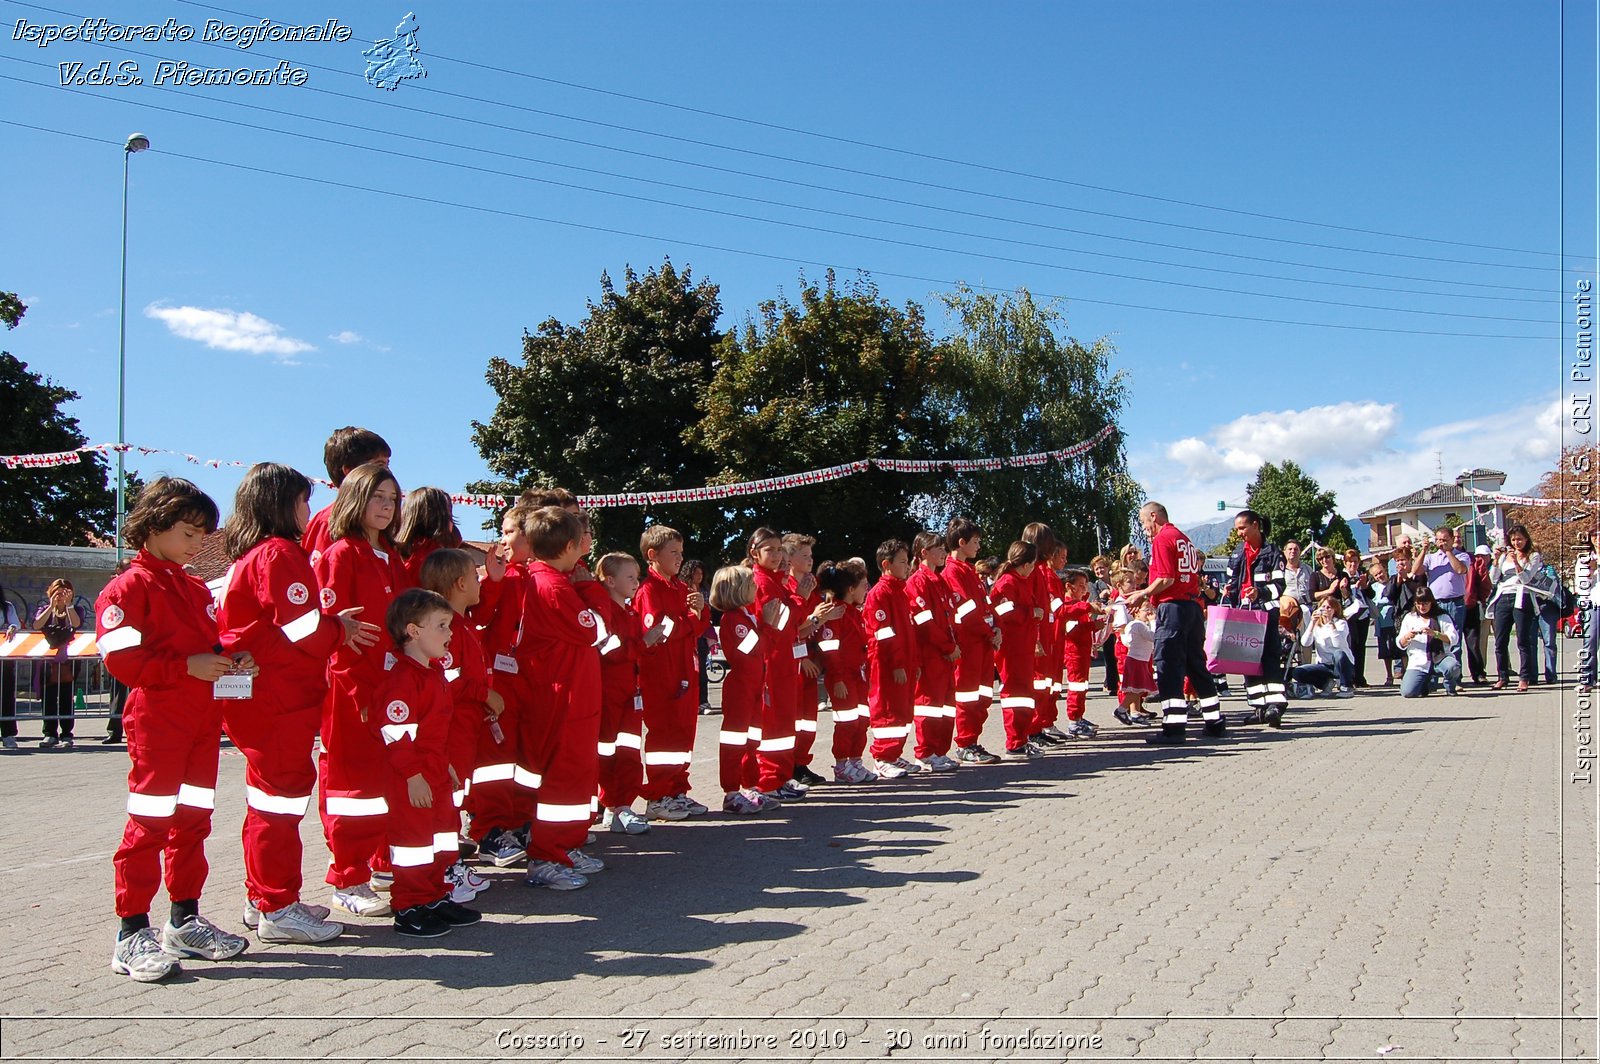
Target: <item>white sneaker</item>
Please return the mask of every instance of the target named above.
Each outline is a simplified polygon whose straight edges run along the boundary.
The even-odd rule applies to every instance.
[[[606,866],[602,860],[587,854],[579,849],[568,850],[568,856],[571,861],[573,870],[584,876],[592,875],[604,870]]]
[[[368,882],[348,888],[335,891],[332,896],[333,906],[358,916],[373,917],[390,916],[392,912],[389,902],[377,895]]]
[[[688,818],[689,813],[677,802],[676,798],[652,799],[647,805],[645,816],[648,820],[681,821]]]
[[[197,914],[189,917],[182,925],[165,924],[161,934],[160,949],[172,956],[193,957],[215,961],[231,959],[245,952],[249,941],[243,937],[224,931],[202,916]]]
[[[261,941],[271,943],[319,944],[339,937],[345,929],[344,925],[317,916],[315,912],[321,906],[310,906],[296,902],[275,913],[259,914],[257,933]]]
[[[615,810],[607,809],[604,815],[603,825],[611,832],[635,835],[647,833],[650,829],[647,820],[634,812],[632,808],[625,807]]]
[[[326,921],[331,914],[330,909],[324,906],[304,903],[297,901],[290,906],[297,905],[314,919],[320,921]],[[241,921],[246,927],[253,930],[258,927],[261,914],[251,901],[247,900]]]
[[[911,774],[903,766],[902,761],[886,762],[880,762],[877,767],[876,774],[879,779],[893,780],[902,778]]]
[[[463,905],[475,899],[481,890],[471,885],[467,880],[465,865],[457,863],[445,871],[445,884],[449,889],[448,899],[458,905]],[[487,889],[487,881],[483,889]]]
[[[369,884],[375,892],[386,893],[391,891],[395,875],[391,872],[372,871]]]
[[[673,799],[681,809],[690,816],[701,816],[709,813],[709,808],[693,799],[687,793],[678,795]]]
[[[492,881],[480,876],[463,862],[458,862],[457,867],[461,868],[466,882],[480,894],[486,892],[492,885]]]
[[[164,952],[154,930],[146,927],[125,938],[119,939],[115,944],[111,965],[113,972],[120,975],[127,975],[139,982],[155,982],[182,971],[179,961]]]

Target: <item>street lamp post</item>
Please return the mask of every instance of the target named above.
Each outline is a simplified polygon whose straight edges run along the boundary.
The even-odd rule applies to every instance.
[[[122,204],[122,225],[119,324],[118,392],[117,399],[117,461],[115,495],[115,541],[116,559],[119,565],[123,561],[124,547],[122,532],[125,514],[125,494],[124,481],[126,364],[126,296],[127,274],[128,190],[129,157],[135,153],[147,150],[150,146],[149,139],[137,131],[127,138],[124,151],[124,174]]]

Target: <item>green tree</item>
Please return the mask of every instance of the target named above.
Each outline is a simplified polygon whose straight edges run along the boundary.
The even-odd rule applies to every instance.
[[[1345,551],[1356,547],[1354,534],[1348,523],[1342,516],[1335,514],[1328,521],[1323,534],[1323,544],[1341,555]]]
[[[802,278],[797,304],[783,298],[762,303],[756,316],[720,344],[718,369],[707,395],[705,419],[689,438],[718,459],[720,482],[751,480],[869,457],[921,458],[948,452],[953,430],[943,398],[945,353],[928,334],[921,306],[909,301],[902,309],[885,302],[869,279],[858,278],[841,286],[830,270],[822,286]],[[736,541],[759,524],[818,535],[818,558],[869,554],[887,537],[907,537],[921,527],[913,509],[938,478],[873,470],[832,482],[726,501],[730,558],[741,553]]]
[[[641,276],[628,267],[620,292],[603,273],[599,302],[590,302],[585,318],[575,326],[549,318],[532,334],[524,333],[521,366],[500,358],[490,360],[486,377],[499,399],[489,423],[473,422],[473,440],[499,479],[473,485],[473,490],[515,494],[528,487],[560,485],[584,495],[658,490],[703,484],[714,469],[707,455],[685,439],[701,417],[703,393],[711,379],[720,305],[717,286],[667,262]],[[691,549],[721,544],[723,517],[713,504],[674,506],[658,516],[638,507],[597,510],[596,543],[635,550],[638,530],[655,519],[682,530]]]
[[[1103,337],[1086,346],[1066,333],[1066,321],[1057,304],[1038,305],[1026,288],[1004,295],[979,293],[964,287],[941,297],[955,325],[945,383],[959,456],[997,456],[1054,450],[1091,437],[1120,417],[1128,398],[1126,375],[1109,367],[1115,347]],[[1069,462],[953,476],[929,499],[930,522],[940,528],[950,516],[968,515],[984,529],[991,551],[1001,551],[1031,521],[1046,521],[1068,547],[1070,559],[1081,563],[1096,553],[1127,542],[1143,492],[1127,470],[1123,440],[1119,432]]]
[[[1247,506],[1266,518],[1270,526],[1269,539],[1280,547],[1291,538],[1303,539],[1308,529],[1322,540],[1324,523],[1334,510],[1336,494],[1325,491],[1293,461],[1286,460],[1280,465],[1264,463],[1247,489]],[[1344,533],[1349,537],[1347,525]]]
[[[87,545],[93,537],[109,537],[114,523],[114,495],[108,484],[108,464],[103,454],[84,454],[77,464],[37,469],[0,469],[0,541],[68,545]],[[79,399],[79,394],[29,370],[27,365],[6,351],[0,351],[0,424],[0,454],[72,452],[88,442],[77,421],[62,410],[63,404]],[[0,320],[13,329],[27,309],[13,293],[0,292]]]
[[[1225,540],[1216,546],[1207,554],[1211,557],[1229,557],[1237,549],[1242,538],[1236,529],[1232,529]]]

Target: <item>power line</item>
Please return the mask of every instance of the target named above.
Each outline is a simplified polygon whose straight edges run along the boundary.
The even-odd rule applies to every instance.
[[[417,86],[416,90],[522,111],[547,117],[635,134],[758,157],[794,165],[811,166],[857,176],[1043,208],[1250,240],[1257,240],[1357,254],[1388,256],[1424,261],[1495,268],[1543,271],[1558,270],[1559,266],[1531,266],[1429,256],[1396,251],[1381,251],[1224,230],[1175,222],[1163,221],[948,185],[896,175],[840,166],[811,159],[783,155],[676,135],[501,101],[462,95],[427,86]],[[18,5],[73,17],[81,17],[76,13],[15,0],[10,0]],[[296,63],[309,69],[319,69],[347,76],[361,76],[351,71],[305,63]],[[195,5],[258,20],[263,17],[204,4]],[[667,159],[687,165],[700,166],[705,164],[684,160]],[[608,150],[628,151],[608,145],[590,145]],[[783,180],[764,175],[746,174],[769,180]],[[439,114],[420,109],[405,107],[426,114]],[[451,115],[439,115],[457,120],[470,120]],[[553,135],[535,133],[535,135],[564,139]],[[336,96],[344,94],[312,89]],[[282,58],[262,53],[265,58]],[[1535,252],[1521,252],[1529,254],[1548,254]]]
[[[1419,241],[1454,246],[1541,256],[1557,256],[1556,252],[1530,250],[1385,231],[1264,213],[1080,182],[1053,175],[1039,174],[934,154],[731,114],[534,74],[530,72],[491,65],[430,51],[428,56],[457,64],[607,96],[713,118],[936,162],[1133,198],[1278,222],[1290,223],[1387,238]],[[235,15],[257,21],[263,17],[194,0],[176,0],[183,4]]]
[[[166,157],[399,199],[611,235],[825,269],[844,270],[947,287],[965,287],[973,290],[1009,294],[1013,289],[893,271],[875,270],[864,266],[821,261],[690,240],[684,240],[486,206],[361,185],[343,181],[162,150]],[[1044,298],[1150,312],[1302,327],[1389,334],[1455,338],[1551,341],[1559,337],[1544,335],[1463,333],[1321,322],[1312,322],[1127,303],[1045,292],[1034,293]],[[118,146],[118,141],[1,118],[1,124],[103,145]]]
[[[376,153],[411,161],[416,161],[646,203],[852,239],[868,240],[923,251],[975,257],[1005,263],[1227,295],[1294,301],[1355,310],[1544,325],[1547,319],[1514,317],[1353,303],[1312,297],[1232,289],[1177,280],[1123,274],[978,251],[974,251],[806,224],[621,192],[479,166],[473,164],[364,145],[158,105],[102,95],[65,86],[42,84],[0,74],[1,80],[132,106],[141,107],[233,126]]]
[[[626,174],[393,131],[375,129],[368,123],[353,123],[325,117],[291,112],[224,97],[211,101],[292,119],[310,121],[481,154],[718,197],[878,224],[904,227],[946,235],[1004,243],[1072,254],[1114,259],[1171,268],[1224,274],[1300,284],[1321,285],[1369,291],[1443,298],[1535,303],[1560,303],[1558,298],[1483,295],[1479,293],[1438,292],[1234,270],[1222,267],[1175,262],[1051,244],[1009,237],[951,229],[919,223],[821,208]],[[628,194],[523,175],[507,175],[500,171],[485,171],[599,194],[624,196]],[[247,123],[235,123],[276,133],[367,150],[379,150],[275,128],[251,126]],[[690,210],[709,210],[700,207],[644,197],[630,197]],[[177,113],[212,121],[230,121],[196,112],[170,109]],[[48,68],[50,64],[1,55],[4,60]],[[405,158],[422,158],[447,165],[470,166],[406,154]],[[1215,290],[1237,294],[1264,295],[1225,289]],[[756,218],[776,224],[797,224]],[[137,55],[152,55],[138,50],[128,50]],[[1290,296],[1266,296],[1270,298],[1301,298]],[[748,215],[732,216],[749,219]]]

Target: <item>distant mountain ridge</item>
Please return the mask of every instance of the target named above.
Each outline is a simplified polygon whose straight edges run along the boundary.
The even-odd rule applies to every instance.
[[[1232,531],[1234,518],[1230,513],[1229,517],[1182,529],[1197,549],[1204,553],[1209,553],[1212,549],[1226,541]],[[1367,548],[1369,532],[1368,526],[1357,518],[1346,518],[1356,544],[1365,554]]]

